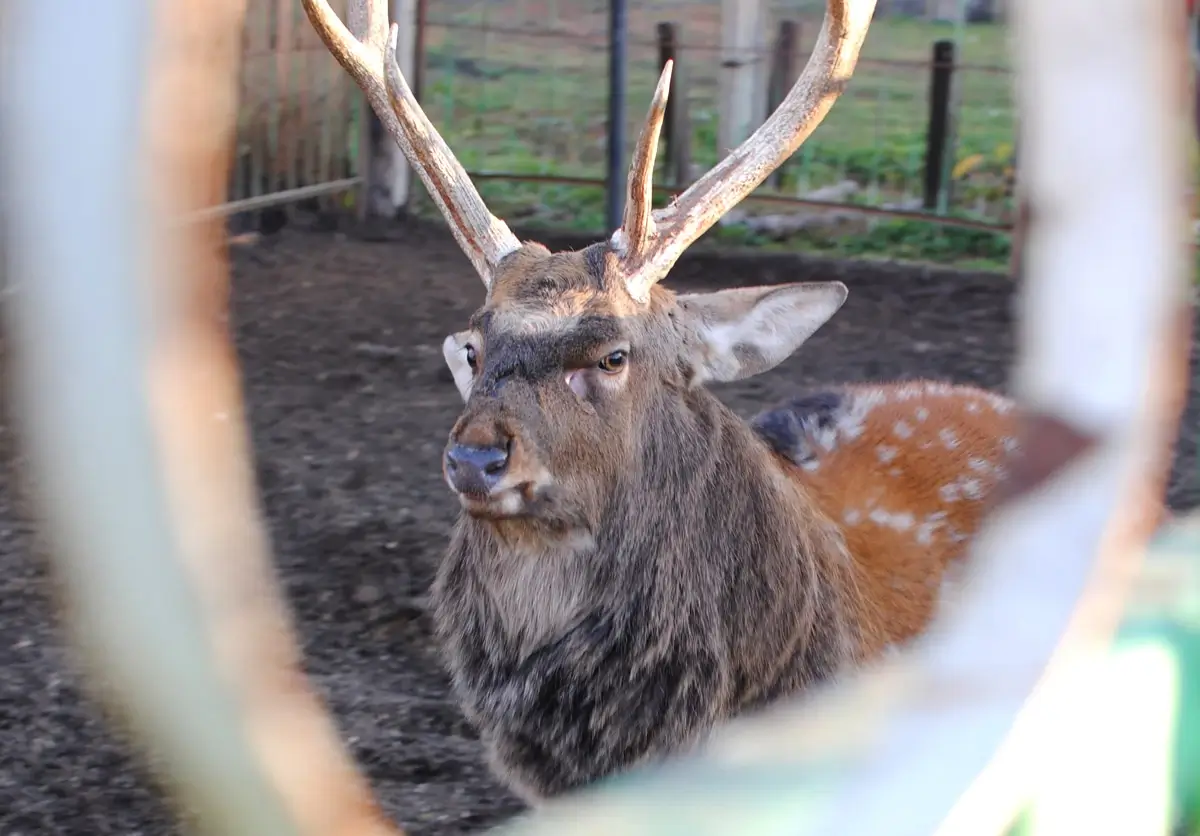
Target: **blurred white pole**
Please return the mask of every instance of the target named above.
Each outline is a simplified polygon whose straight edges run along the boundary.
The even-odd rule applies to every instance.
[[[70,601],[70,627],[94,667],[95,685],[126,720],[169,752],[175,780],[196,788],[213,832],[278,835],[295,832],[261,776],[240,729],[232,696],[219,680],[196,598],[184,575],[181,549],[169,517],[149,411],[145,375],[150,338],[144,292],[151,253],[139,161],[143,90],[151,50],[152,4],[144,0],[115,0],[83,4],[14,0],[6,11],[4,83],[8,248],[14,283],[21,287],[6,306],[16,343],[19,416],[44,516],[43,528]]]
[[[49,546],[67,595],[66,619],[90,666],[93,686],[149,753],[179,800],[206,833],[255,835],[393,833],[339,741],[333,722],[304,676],[258,512],[234,355],[223,326],[228,276],[221,219],[183,225],[180,220],[223,199],[237,106],[235,77],[244,15],[243,0],[115,0],[83,4],[16,0],[5,7],[3,94],[7,240],[16,291],[6,309],[17,341],[17,406]]]
[[[999,833],[1028,794],[1055,776],[1041,770],[1069,735],[1073,687],[1114,633],[1131,580],[1157,519],[1153,505],[1162,496],[1186,386],[1188,248],[1186,201],[1184,14],[1182,4],[1123,0],[1018,0],[1013,13],[1023,160],[1022,183],[1031,211],[1019,312],[1019,354],[1012,387],[1023,412],[1022,457],[1013,468],[1013,497],[993,511],[974,545],[972,571],[960,598],[914,651],[905,700],[833,813],[828,832],[908,834]],[[1091,822],[1122,821],[1114,807],[1123,800],[1109,793],[1076,812]],[[1106,751],[1100,734],[1091,756],[1119,770],[1120,754]]]

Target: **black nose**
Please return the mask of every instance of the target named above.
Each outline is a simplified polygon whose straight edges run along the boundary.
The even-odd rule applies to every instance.
[[[445,469],[450,482],[456,491],[464,494],[483,497],[488,494],[503,475],[507,467],[509,455],[507,448],[494,446],[481,447],[458,444],[451,444],[445,452]]]

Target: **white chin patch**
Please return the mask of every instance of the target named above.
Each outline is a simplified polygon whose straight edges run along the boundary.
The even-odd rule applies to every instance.
[[[525,505],[524,499],[519,491],[511,489],[492,494],[486,501],[472,500],[460,495],[460,502],[466,510],[479,509],[479,512],[491,516],[515,516],[523,512]]]

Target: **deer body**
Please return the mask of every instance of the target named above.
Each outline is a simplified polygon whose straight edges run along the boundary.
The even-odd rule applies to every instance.
[[[555,255],[528,244],[503,264],[471,329],[447,339],[446,356],[468,406],[451,432],[446,471],[465,507],[433,588],[434,613],[458,701],[480,730],[494,770],[528,801],[552,796],[645,761],[689,748],[730,717],[829,678],[918,633],[930,619],[942,579],[977,524],[984,496],[1003,466],[1006,400],[976,389],[931,383],[844,387],[793,401],[745,423],[695,379],[736,378],[779,353],[771,340],[803,338],[840,305],[845,291],[825,285],[754,288],[685,297],[654,286],[646,306],[605,285],[604,246]],[[458,451],[503,449],[504,467],[490,484],[478,468],[466,476],[454,464]],[[616,347],[628,354],[620,370],[605,372],[594,367]]]
[[[867,657],[912,639],[928,625],[942,592],[955,576],[970,537],[979,527],[988,497],[1005,474],[1007,461],[1015,451],[1015,417],[1010,400],[976,387],[920,380],[900,383],[847,385],[803,396],[754,417],[752,427],[785,462],[791,476],[805,487],[809,499],[841,530],[864,608],[859,615],[859,634]]]
[[[975,390],[912,384],[834,389],[742,422],[703,387],[709,381],[733,381],[769,370],[797,350],[843,304],[848,290],[838,282],[755,287],[679,296],[659,285],[683,251],[764,180],[815,129],[850,79],[874,9],[874,0],[831,0],[809,64],[774,115],[663,210],[651,210],[651,178],[673,67],[666,63],[632,157],[623,222],[610,239],[577,252],[553,253],[535,243],[522,243],[490,211],[412,94],[394,59],[398,32],[383,0],[357,2],[357,38],[322,0],[301,0],[320,36],[359,86],[424,183],[487,290],[466,331],[447,336],[443,353],[465,405],[444,449],[444,476],[463,509],[433,588],[435,621],[459,702],[480,731],[495,771],[528,800],[557,794],[634,765],[694,746],[721,720],[831,677],[919,631],[928,620],[940,582],[973,530],[1005,449],[1004,401]],[[901,422],[912,424],[911,437],[895,431]]]

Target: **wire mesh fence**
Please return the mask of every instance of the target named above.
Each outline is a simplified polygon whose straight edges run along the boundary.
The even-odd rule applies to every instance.
[[[421,97],[424,107],[470,172],[480,180],[485,199],[508,219],[544,226],[595,230],[603,227],[607,130],[608,4],[583,0],[491,0],[429,4],[425,26]],[[1004,25],[974,24],[960,28],[919,16],[885,13],[874,23],[852,84],[814,135],[757,195],[808,200],[906,214],[927,207],[927,153],[933,44],[960,35],[953,79],[954,129],[945,200],[939,208],[947,221],[1003,228],[1014,214],[1011,194],[1015,129]],[[686,97],[688,156],[693,177],[719,159],[719,91],[722,66],[720,2],[713,0],[645,0],[630,3],[627,137],[637,136],[660,66],[659,23],[674,23],[678,98]],[[785,20],[793,24],[796,70],[806,61],[819,31],[824,4],[813,0],[772,3],[760,43],[738,56],[758,65],[763,93],[780,53],[777,33]],[[660,155],[659,182],[669,183],[671,160]],[[761,204],[755,212],[779,212]]]
[[[815,229],[847,254],[855,254],[855,233],[867,233],[862,252],[901,256],[915,245],[921,257],[938,255],[938,227],[878,224],[878,214],[936,220],[943,225],[977,228],[971,241],[947,244],[993,263],[1008,258],[1007,238],[990,234],[1013,224],[1014,120],[1004,24],[953,24],[937,19],[945,3],[893,0],[881,6],[851,85],[817,131],[783,167],[716,231],[728,241],[752,243]],[[420,28],[412,81],[424,108],[472,175],[494,211],[517,225],[594,233],[605,229],[610,4],[587,0],[418,0]],[[324,209],[348,209],[362,198],[365,104],[293,0],[248,0],[240,73],[238,139],[227,203],[211,211],[230,214],[309,199]],[[731,142],[722,126],[723,25],[721,0],[631,0],[628,13],[627,147],[639,130],[667,48],[677,62],[672,107],[678,111],[659,158],[658,206],[719,160]],[[773,0],[737,60],[754,67],[758,119],[774,108],[810,55],[825,11],[822,0]],[[934,44],[954,40],[955,54],[940,64],[950,70],[944,155],[931,154]],[[434,216],[437,212],[418,186],[408,208]],[[333,7],[344,19],[348,0],[334,0]]]
[[[853,227],[870,222],[870,212],[930,217],[956,225],[1003,228],[1012,224],[1015,122],[1004,24],[955,25],[937,20],[937,2],[928,9],[895,0],[881,6],[851,86],[812,138],[755,195],[761,199],[732,216],[727,232],[768,230],[783,210],[789,230],[814,223]],[[415,85],[423,105],[498,213],[516,223],[593,232],[604,227],[605,169],[608,129],[609,4],[587,0],[447,0],[423,5]],[[225,213],[314,198],[348,207],[360,178],[359,153],[364,111],[361,97],[324,47],[297,3],[288,0],[249,0],[240,75],[238,142]],[[629,81],[626,136],[636,136],[661,66],[664,33],[670,32],[676,64],[675,106],[684,114],[659,160],[659,204],[722,156],[719,109],[723,53],[720,0],[636,0],[629,4]],[[769,112],[792,79],[780,76],[802,69],[816,39],[825,5],[819,0],[775,0],[754,45],[737,56],[755,66],[760,113]],[[934,43],[950,39],[958,41],[952,69],[951,131],[934,204],[931,195],[929,146]],[[433,211],[419,190],[412,208]],[[347,0],[334,0],[333,6],[344,18]],[[854,208],[850,214],[826,211],[829,206]]]

